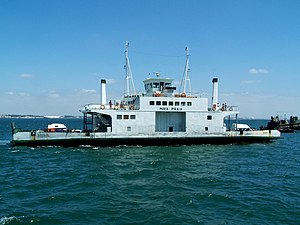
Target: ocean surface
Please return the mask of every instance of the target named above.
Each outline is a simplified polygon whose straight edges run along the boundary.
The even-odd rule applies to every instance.
[[[177,224],[300,224],[300,132],[292,134],[282,134],[282,138],[271,143],[262,144],[178,146],[148,147],[116,147],[112,148],[90,147],[65,148],[53,147],[30,148],[26,147],[13,147],[9,145],[11,139],[10,122],[15,121],[18,127],[28,129],[45,128],[49,122],[62,122],[70,128],[82,128],[82,120],[76,119],[0,119],[0,225],[15,224]],[[248,120],[251,126],[258,127],[268,122],[263,120]]]

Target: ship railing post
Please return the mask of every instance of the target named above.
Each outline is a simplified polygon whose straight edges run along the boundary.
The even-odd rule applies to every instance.
[[[15,133],[15,128],[16,130],[15,123],[16,122],[11,122],[11,125],[12,135],[16,134]]]
[[[87,130],[86,125],[87,127],[86,123],[86,121],[87,115],[86,117],[87,113],[84,113],[83,116],[83,129],[84,131]]]
[[[236,122],[235,131],[237,131],[238,121],[238,114],[236,114]]]

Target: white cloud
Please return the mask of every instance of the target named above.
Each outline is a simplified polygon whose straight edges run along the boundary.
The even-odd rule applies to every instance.
[[[18,96],[24,97],[28,97],[30,95],[28,93],[22,92],[18,94],[20,95]]]
[[[16,92],[10,91],[5,93],[8,95],[13,96],[27,97],[31,95],[30,94],[25,92]]]
[[[60,96],[60,94],[54,91],[51,91],[49,95],[50,98],[59,98]]]
[[[244,80],[240,82],[243,84],[254,84],[256,82],[252,80]]]
[[[107,79],[107,84],[113,84],[117,83],[117,80],[113,79]]]
[[[26,79],[34,78],[33,77],[33,75],[31,74],[20,74],[20,77]]]
[[[92,89],[81,89],[80,92],[83,93],[87,93],[91,94],[96,93],[96,90]]]
[[[263,68],[253,68],[249,69],[248,73],[251,74],[268,74],[269,72],[267,69]]]

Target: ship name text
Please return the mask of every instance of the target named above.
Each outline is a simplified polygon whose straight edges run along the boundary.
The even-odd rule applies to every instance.
[[[182,109],[183,108],[173,107],[160,107],[159,110],[166,111],[181,111]]]

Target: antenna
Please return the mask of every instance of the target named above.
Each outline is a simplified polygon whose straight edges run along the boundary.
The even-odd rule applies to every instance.
[[[191,96],[191,84],[189,76],[190,69],[189,66],[189,56],[190,56],[189,52],[189,48],[187,47],[185,48],[186,54],[186,60],[184,72],[182,81],[180,87],[180,91],[184,92],[182,93],[187,93],[187,95]],[[187,87],[186,87],[188,84],[188,93],[187,91]]]
[[[160,75],[160,72],[152,72],[156,75],[157,79]]]
[[[130,42],[126,41],[125,46],[125,60],[126,60],[124,68],[126,72],[125,81],[125,86],[124,88],[125,96],[129,96],[130,95],[135,94],[135,86],[133,80],[130,64],[129,59],[128,53],[129,43]]]

